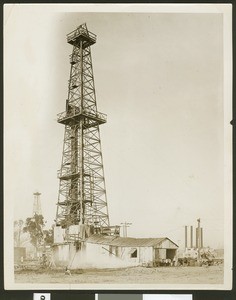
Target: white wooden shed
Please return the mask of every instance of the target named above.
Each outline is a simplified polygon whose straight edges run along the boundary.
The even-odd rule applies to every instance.
[[[157,265],[161,262],[167,259],[169,260],[173,260],[177,253],[178,245],[166,237],[160,238],[141,238],[119,237],[99,235],[91,235],[86,241],[86,250],[87,254],[94,253],[94,249],[96,248],[96,250],[105,255],[112,257],[116,257],[121,259],[124,261],[133,265],[142,265],[146,264]]]

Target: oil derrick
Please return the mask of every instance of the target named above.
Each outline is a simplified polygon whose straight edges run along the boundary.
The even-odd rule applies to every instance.
[[[33,217],[36,213],[38,215],[42,215],[41,203],[40,198],[41,193],[37,192],[36,192],[32,195],[34,195],[33,212]]]
[[[57,121],[65,126],[63,151],[61,168],[58,173],[59,181],[60,179],[56,219],[56,225],[66,230],[75,225],[90,226],[101,231],[109,228],[109,221],[106,194],[100,138],[99,125],[106,123],[107,118],[105,114],[98,112],[97,108],[91,54],[90,46],[96,43],[96,35],[88,31],[86,24],[82,24],[75,30],[67,35],[67,42],[73,46],[73,50],[70,56],[70,76],[68,90],[68,98],[66,101],[66,110],[58,115]]]

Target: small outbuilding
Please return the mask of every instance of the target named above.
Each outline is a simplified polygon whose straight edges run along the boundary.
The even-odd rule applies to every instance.
[[[157,266],[162,264],[166,262],[170,263],[173,262],[177,255],[178,245],[166,237],[160,238],[136,238],[112,236],[98,235],[93,235],[86,239],[86,253],[94,253],[94,249],[101,254],[105,254],[111,257],[117,257],[123,261],[136,266],[141,265],[146,265]]]

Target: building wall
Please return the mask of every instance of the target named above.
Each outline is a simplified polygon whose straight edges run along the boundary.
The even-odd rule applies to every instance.
[[[99,255],[104,255],[108,256],[110,255],[109,250],[109,246],[105,245],[89,243],[86,243],[86,258],[92,257],[96,257],[96,255],[101,256]]]
[[[164,259],[166,259],[166,249],[157,249],[156,247],[155,252],[155,260],[158,261]]]
[[[102,268],[115,268],[131,266],[137,265],[137,262],[135,265],[135,258],[133,261],[129,260],[127,260],[125,256],[121,257],[122,251],[123,250],[119,247],[112,247],[108,245],[97,244],[91,243],[86,243],[85,259],[86,265],[87,267]]]
[[[112,246],[93,244],[87,243],[86,255],[91,256],[94,252],[96,248],[97,254],[109,256],[111,258],[117,257],[121,259],[127,263],[136,266],[134,265],[139,265],[143,263],[147,263],[153,261],[153,247],[122,247]]]
[[[153,247],[140,247],[139,250],[139,262],[142,263],[149,263],[153,261]]]
[[[163,241],[162,241],[160,245],[157,245],[159,246],[155,248],[158,248],[173,249],[174,249],[178,248],[177,247],[174,243],[167,239]]]
[[[97,244],[87,243],[86,252],[86,256],[88,259],[95,255],[95,251],[99,257],[99,255],[109,257],[114,259],[116,257],[120,258],[121,260],[129,265],[137,266],[139,265],[153,263],[151,262],[164,260],[168,258],[173,259],[176,254],[176,248],[174,249],[172,244],[166,243],[160,246],[160,248],[146,247],[124,247],[112,246]],[[168,245],[171,248],[163,248]]]
[[[126,261],[135,264],[133,265],[138,265],[139,261],[140,251],[140,249],[135,247],[119,247],[120,249],[120,255],[121,259],[122,259]]]
[[[60,245],[54,245],[53,248],[53,254],[54,262],[56,265],[57,266],[67,266],[68,262],[69,262],[70,254],[70,248],[68,244],[62,244]]]
[[[166,240],[159,248],[155,248],[151,246],[145,247],[130,247],[112,246],[106,245],[87,242],[81,248],[72,243],[68,244],[62,244],[54,245],[53,249],[54,257],[54,261],[57,266],[66,266],[70,268],[82,268],[91,267],[104,268],[115,267],[136,266],[144,264],[149,264],[156,261],[160,261],[164,259],[169,258],[173,259],[172,257],[176,253],[176,249],[170,241]]]

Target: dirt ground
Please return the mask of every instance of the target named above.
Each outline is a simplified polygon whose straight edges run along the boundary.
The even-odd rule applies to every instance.
[[[82,284],[133,284],[131,283],[139,284],[223,284],[223,278],[224,270],[223,265],[216,265],[218,266],[198,267],[160,267],[156,268],[136,267],[117,269],[94,269],[72,270],[70,275],[65,275],[65,270],[46,270],[42,269],[38,270],[19,270],[15,272],[15,283],[41,283]]]

